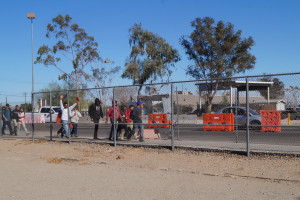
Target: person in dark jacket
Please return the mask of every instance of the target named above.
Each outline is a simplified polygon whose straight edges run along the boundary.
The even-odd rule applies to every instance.
[[[142,121],[144,113],[143,104],[145,103],[141,101],[139,101],[138,100],[137,105],[133,110],[133,117],[134,131],[136,132],[136,136],[138,131],[140,133],[139,140],[140,142],[144,142],[144,126]]]
[[[5,130],[6,126],[8,126],[10,134],[11,135],[13,135],[13,131],[11,125],[11,117],[12,113],[11,112],[10,105],[8,104],[7,103],[5,107],[3,107],[2,114],[3,125],[2,128],[2,135],[5,135]]]
[[[19,119],[18,115],[20,111],[19,107],[20,106],[16,105],[14,110],[12,112],[12,122],[14,129],[13,128],[14,135],[18,136],[17,135],[18,131],[18,123]]]
[[[94,104],[90,105],[88,112],[89,115],[91,119],[95,124],[94,133],[94,139],[98,139],[97,135],[99,124],[100,118],[103,118],[103,114],[101,104],[101,102],[97,97]]]

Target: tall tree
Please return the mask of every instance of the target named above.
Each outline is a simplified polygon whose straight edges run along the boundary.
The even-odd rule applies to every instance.
[[[171,67],[174,67],[174,64],[180,60],[180,58],[177,50],[171,47],[163,38],[158,35],[146,30],[142,29],[141,24],[134,24],[134,26],[129,29],[130,36],[129,43],[131,48],[131,52],[129,58],[124,66],[126,67],[122,75],[122,79],[123,78],[133,79],[133,84],[140,84],[138,92],[139,97],[141,94],[141,90],[144,84],[148,81],[154,81],[158,78],[162,79],[165,77],[169,78],[172,73]]]
[[[254,44],[254,40],[250,37],[243,39],[241,37],[242,31],[240,30],[234,31],[234,24],[218,21],[216,24],[214,19],[209,17],[197,18],[190,23],[194,30],[189,36],[182,36],[180,40],[181,45],[183,46],[187,55],[190,60],[194,61],[194,64],[187,67],[187,74],[197,79],[204,79],[207,89],[205,95],[207,112],[211,112],[212,101],[217,92],[219,86],[225,82],[220,79],[231,77],[236,74],[243,73],[247,70],[254,68],[256,58],[249,51]]]
[[[273,82],[273,85],[270,86],[269,91],[269,97],[270,99],[274,99],[283,98],[284,94],[285,94],[284,87],[284,83],[278,78],[273,78],[269,76],[266,76],[262,78],[261,77],[260,81],[265,82]],[[259,90],[260,93],[266,100],[268,96],[268,91],[264,90]]]
[[[85,81],[89,76],[84,70],[86,66],[94,62],[101,60],[98,51],[98,43],[94,39],[94,37],[88,35],[83,28],[80,28],[78,24],[72,22],[72,18],[68,15],[63,16],[59,15],[52,19],[52,23],[47,25],[47,32],[46,37],[51,38],[54,43],[53,47],[46,45],[42,45],[38,50],[38,55],[35,63],[41,63],[47,66],[53,66],[60,70],[64,74],[58,78],[64,80],[72,78],[76,84],[76,89],[78,89],[80,85],[86,85]],[[66,73],[66,67],[61,67],[66,65],[68,62],[73,68],[72,72]]]

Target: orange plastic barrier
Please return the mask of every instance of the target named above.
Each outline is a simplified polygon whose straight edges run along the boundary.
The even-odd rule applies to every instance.
[[[281,112],[276,110],[261,110],[260,113],[262,117],[261,126],[262,124],[261,131],[262,132],[281,132],[281,127],[265,127],[262,125],[281,125]]]
[[[232,131],[234,130],[234,126],[227,126],[229,124],[234,124],[234,114],[232,113],[225,113],[221,114],[204,114],[203,117],[203,124],[216,124],[216,126],[212,125],[207,126],[203,126],[203,131]],[[224,124],[224,126],[221,125]],[[226,124],[226,127],[225,125]]]
[[[171,123],[171,120],[167,120],[167,114],[165,113],[161,114],[149,114],[148,117],[148,125],[149,123],[148,127],[151,128],[164,128],[162,127],[168,128],[171,126],[169,125],[149,125],[152,124],[166,124]]]

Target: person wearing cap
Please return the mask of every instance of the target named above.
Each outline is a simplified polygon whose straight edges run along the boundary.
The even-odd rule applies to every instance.
[[[97,135],[99,124],[100,118],[104,118],[103,113],[101,105],[101,100],[100,102],[99,98],[95,98],[95,103],[91,104],[88,110],[88,113],[91,119],[95,124],[94,133],[94,139],[98,139]]]
[[[136,135],[139,130],[140,134],[139,139],[140,142],[144,142],[144,125],[142,124],[142,120],[144,112],[143,107],[144,102],[140,101],[137,101],[137,105],[133,110],[133,118],[134,130],[136,133]]]
[[[117,101],[115,101],[115,104],[112,100],[112,105],[109,109],[106,115],[106,123],[108,123],[108,119],[110,119],[111,124],[111,128],[109,137],[109,141],[110,139],[111,141],[114,136],[114,126],[120,118],[121,117],[120,110],[118,106]],[[114,108],[115,105],[115,110]],[[116,112],[116,117],[115,115]],[[116,131],[117,133],[117,130]]]
[[[10,105],[8,104],[6,104],[6,106],[2,108],[2,118],[3,122],[2,131],[2,135],[5,135],[5,130],[6,126],[8,126],[10,133],[10,135],[13,135],[13,131],[11,125],[11,112]]]
[[[77,104],[79,101],[80,100],[76,98],[76,103],[75,103],[71,106],[69,107],[67,102],[64,102],[63,104],[62,100],[64,96],[62,94],[60,97],[60,107],[62,111],[61,118],[64,130],[65,130],[65,134],[66,138],[69,138],[70,137],[69,124],[69,119],[71,115],[71,113],[70,113]]]

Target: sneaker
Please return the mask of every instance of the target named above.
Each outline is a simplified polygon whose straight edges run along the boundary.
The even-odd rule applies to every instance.
[[[139,142],[145,142],[145,140],[139,140]]]
[[[75,134],[75,137],[78,137],[80,135]]]
[[[30,135],[29,131],[28,133],[27,131],[26,136]]]

